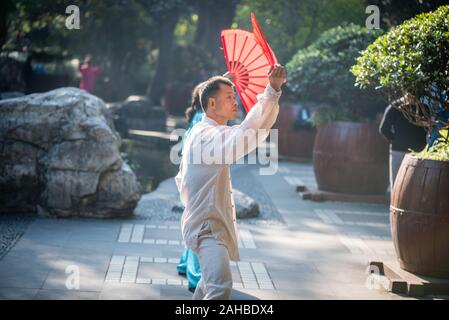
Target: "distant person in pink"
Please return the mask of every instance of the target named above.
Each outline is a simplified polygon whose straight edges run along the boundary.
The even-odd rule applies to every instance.
[[[93,88],[95,77],[99,75],[100,70],[98,66],[92,66],[91,63],[91,56],[87,55],[84,60],[83,64],[80,65],[79,70],[81,74],[80,89],[83,89],[89,92],[89,93],[93,93],[94,89]]]

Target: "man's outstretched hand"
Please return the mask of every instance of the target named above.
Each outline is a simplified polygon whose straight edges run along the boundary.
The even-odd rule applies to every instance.
[[[268,73],[269,80],[271,87],[277,91],[280,91],[282,85],[287,82],[286,73],[285,69],[282,65],[278,64],[277,64],[273,67],[272,67]]]

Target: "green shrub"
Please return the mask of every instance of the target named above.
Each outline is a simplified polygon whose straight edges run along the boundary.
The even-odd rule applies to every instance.
[[[351,69],[356,78],[356,85],[362,88],[381,88],[390,95],[390,100],[396,99],[408,93],[416,97],[428,96],[428,89],[432,83],[446,89],[449,85],[449,6],[442,6],[436,11],[419,15],[407,21],[376,40],[357,58],[357,64]]]
[[[370,30],[354,24],[349,24],[331,29],[323,33],[316,42],[304,49],[298,51],[287,65],[289,79],[288,86],[298,99],[305,100],[313,100],[329,106],[325,109],[316,111],[322,121],[315,121],[316,124],[323,124],[329,121],[338,120],[347,120],[360,121],[372,118],[385,107],[385,102],[379,94],[372,89],[362,90],[354,86],[355,78],[350,70],[360,52],[382,34],[382,30]]]
[[[338,108],[333,108],[328,106],[322,105],[314,112],[312,113],[311,120],[312,124],[317,127],[320,126],[324,125],[330,122],[336,121],[345,120],[346,116],[346,114],[344,114],[337,109]]]
[[[445,161],[449,161],[449,144],[447,143],[439,143],[432,146],[433,147],[426,146],[426,148],[422,151],[418,153],[412,153],[415,155],[419,158],[423,160],[430,160]]]
[[[425,127],[430,135],[429,146],[423,151],[415,154],[422,159],[449,160],[449,146],[447,138],[441,136],[441,129],[449,127],[449,6],[445,5],[432,12],[419,15],[405,22],[388,33],[380,37],[364,51],[357,59],[357,64],[351,69],[356,78],[356,85],[362,88],[375,88],[380,89],[389,96],[390,101],[404,97],[398,107],[412,123]]]
[[[449,161],[449,145],[448,141],[449,137],[448,134],[448,130],[440,130],[440,134],[441,138],[438,139],[437,143],[431,146],[427,146],[420,152],[412,152],[412,154],[423,160],[432,160],[445,161]]]

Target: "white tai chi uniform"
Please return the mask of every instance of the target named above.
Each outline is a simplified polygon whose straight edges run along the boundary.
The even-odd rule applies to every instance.
[[[240,260],[237,242],[237,229],[235,207],[233,198],[230,171],[230,165],[253,150],[266,139],[279,113],[279,99],[282,91],[276,91],[268,84],[263,94],[257,96],[258,101],[248,113],[241,124],[232,126],[221,125],[205,115],[201,121],[194,126],[184,142],[183,153],[178,174],[175,178],[181,201],[185,208],[181,221],[182,235],[187,247],[197,253],[199,259],[202,276],[193,297],[195,299],[229,299],[232,288],[232,277],[230,269],[229,260],[236,261]]]

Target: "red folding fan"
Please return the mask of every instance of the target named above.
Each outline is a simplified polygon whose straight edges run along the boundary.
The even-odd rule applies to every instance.
[[[253,13],[251,13],[251,17],[253,26],[253,34],[247,31],[236,29],[222,30],[221,35],[223,49],[228,71],[234,76],[234,84],[245,109],[247,112],[254,106],[257,101],[257,95],[263,92],[268,82],[267,73],[270,67],[278,63],[274,53],[271,49],[264,37]]]
[[[266,40],[264,36],[253,12],[251,12],[251,17],[253,32],[256,42],[261,46],[263,51],[271,65],[273,66],[277,63],[277,59],[274,53]]]

